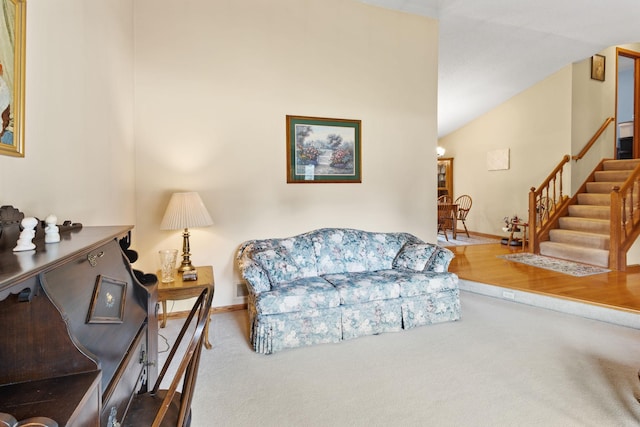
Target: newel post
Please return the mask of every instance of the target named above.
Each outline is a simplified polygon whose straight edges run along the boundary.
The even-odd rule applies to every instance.
[[[529,235],[528,237],[529,241],[528,250],[531,253],[539,253],[539,242],[537,230],[539,225],[537,223],[538,216],[536,210],[536,198],[535,187],[531,187],[529,194],[529,220],[528,218],[529,227],[528,231]]]
[[[621,229],[621,205],[620,186],[614,186],[611,193],[611,198],[610,229],[609,260],[609,268],[619,271],[624,271],[626,267],[626,253],[623,253],[620,248],[622,236]]]

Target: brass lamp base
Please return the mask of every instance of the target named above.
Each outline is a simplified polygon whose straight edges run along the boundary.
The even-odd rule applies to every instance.
[[[185,228],[183,234],[183,252],[182,256],[183,258],[180,267],[178,268],[178,272],[183,273],[181,272],[195,270],[195,268],[192,264],[190,258],[191,253],[190,252],[189,233],[188,228]]]

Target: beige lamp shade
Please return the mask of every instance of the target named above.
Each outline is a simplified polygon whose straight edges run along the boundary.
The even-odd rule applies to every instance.
[[[188,228],[211,226],[213,222],[198,193],[196,192],[182,192],[172,194],[164,215],[161,225],[161,230],[172,230],[183,229],[183,257],[181,265],[177,270],[182,273],[195,270],[191,262],[190,255],[191,257],[189,238],[190,234]]]
[[[204,227],[213,225],[213,221],[200,196],[197,192],[182,192],[172,194],[160,226],[161,230],[173,230],[197,227]]]

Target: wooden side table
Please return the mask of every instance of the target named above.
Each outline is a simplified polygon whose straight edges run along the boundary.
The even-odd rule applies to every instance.
[[[515,222],[510,222],[511,226],[511,230],[510,235],[507,242],[507,246],[510,246],[512,241],[517,241],[521,242],[522,247],[522,251],[525,251],[526,246],[528,242],[527,238],[528,236],[527,231],[528,223],[520,222]],[[518,232],[522,232],[522,238],[514,237],[514,233]]]
[[[213,272],[212,266],[196,266],[198,279],[194,281],[183,281],[180,273],[176,272],[174,281],[167,283],[158,282],[158,301],[162,303],[162,318],[160,327],[165,328],[167,316],[166,300],[181,300],[198,297],[204,288],[208,288],[210,293],[213,295],[215,287]],[[205,338],[205,347],[210,350],[212,346],[209,341],[209,328],[210,316],[208,314],[204,332]],[[161,272],[158,272],[158,277],[161,277]]]

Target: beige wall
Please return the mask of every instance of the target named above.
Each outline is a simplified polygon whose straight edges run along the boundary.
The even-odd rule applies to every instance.
[[[157,250],[164,248],[181,248],[180,232],[159,231],[160,220],[172,191],[198,190],[216,223],[213,227],[192,230],[191,246],[194,264],[213,264],[217,284],[214,306],[241,303],[235,296],[235,284],[241,282],[233,260],[237,246],[246,239],[289,236],[321,227],[354,227],[369,230],[411,232],[427,240],[435,241],[435,172],[437,69],[437,25],[435,21],[365,5],[353,0],[229,0],[223,1],[195,0],[188,3],[164,0],[136,0],[135,9],[136,75],[135,79],[136,101],[135,111],[137,232],[136,245],[141,253],[140,266],[149,271],[157,268]],[[362,120],[362,184],[286,184],[285,118],[287,114]]]
[[[467,226],[472,231],[502,236],[503,217],[516,215],[527,218],[528,210],[528,191],[533,186],[537,186],[570,150],[571,134],[571,91],[572,73],[569,65],[531,88],[514,97],[471,123],[441,139],[440,143],[446,150],[446,157],[454,157],[454,197],[467,193],[473,197],[473,205],[468,217]],[[489,171],[487,165],[487,153],[508,148],[511,155],[509,169]]]
[[[591,79],[591,58],[573,64],[572,95],[571,150],[570,154],[578,154],[584,147],[608,117],[616,117],[616,50],[614,46],[598,53],[606,57],[605,82]],[[615,125],[611,123],[583,159],[572,162],[572,181],[571,194],[575,193],[602,158],[615,158]]]
[[[68,219],[88,225],[133,224],[135,220],[134,192],[133,105],[133,55],[132,0],[28,0],[27,5],[25,130],[26,154],[24,158],[0,156],[0,204],[11,204],[30,216],[43,218],[50,213],[56,214],[60,221]]]

